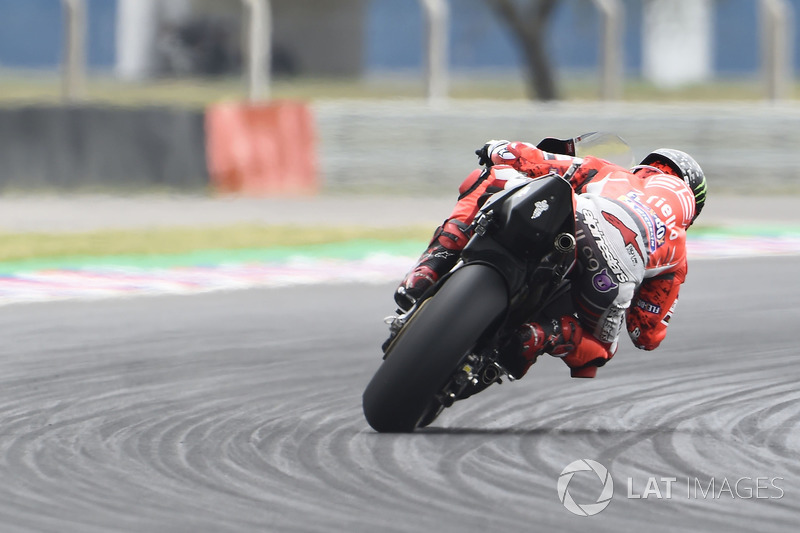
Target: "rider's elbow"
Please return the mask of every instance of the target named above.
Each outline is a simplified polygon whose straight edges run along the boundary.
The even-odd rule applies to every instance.
[[[652,351],[659,347],[659,346],[666,336],[666,328],[660,331],[656,330],[643,330],[639,328],[635,328],[629,331],[629,335],[635,346],[639,349],[647,351]]]

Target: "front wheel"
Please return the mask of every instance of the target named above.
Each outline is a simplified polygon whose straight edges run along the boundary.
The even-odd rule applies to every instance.
[[[506,285],[501,275],[489,265],[473,264],[458,269],[444,283],[437,293],[418,310],[400,332],[387,353],[384,361],[364,391],[362,403],[365,416],[371,427],[380,432],[410,432],[417,428],[434,400],[463,359],[486,331],[504,312],[508,304]]]

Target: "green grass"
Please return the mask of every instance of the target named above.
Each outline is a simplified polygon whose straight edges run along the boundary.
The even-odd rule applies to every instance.
[[[91,77],[86,84],[86,100],[93,103],[127,106],[150,105],[170,105],[199,108],[218,101],[245,99],[247,94],[245,83],[240,78],[177,80],[163,80],[144,83],[125,83],[106,77]],[[318,79],[314,78],[276,79],[272,83],[270,97],[276,99],[293,99],[310,101],[322,99],[368,99],[425,98],[425,88],[421,75],[386,79]],[[755,101],[764,99],[764,92],[758,80],[744,79],[717,81],[671,90],[658,89],[643,81],[632,79],[625,82],[623,89],[623,100],[664,102],[679,101]],[[4,106],[60,102],[60,79],[54,75],[27,75],[3,73],[0,79],[0,104]],[[451,78],[450,96],[455,99],[487,99],[505,100],[526,98],[525,85],[517,79],[482,77],[469,78],[461,75]],[[559,85],[563,100],[598,100],[599,92],[596,76],[584,76],[561,77]],[[793,98],[800,99],[800,85],[795,85]]]
[[[48,233],[0,234],[0,263],[42,260],[53,260],[89,257],[139,256],[143,258],[168,255],[176,255],[207,251],[264,250],[321,245],[333,245],[367,241],[388,243],[419,242],[419,253],[430,239],[434,228],[427,226],[413,226],[393,228],[334,227],[320,228],[301,226],[266,226],[244,224],[207,228],[168,228],[133,230],[110,230],[82,233]],[[690,231],[693,237],[731,236],[735,237],[762,236],[775,237],[800,235],[800,227],[780,227],[770,226],[747,228],[727,228],[699,225]]]
[[[348,242],[358,240],[373,240],[390,242],[402,240],[416,240],[427,242],[431,237],[434,228],[413,226],[404,228],[378,229],[351,227],[318,228],[282,226],[235,225],[226,227],[202,228],[178,228],[116,231],[101,231],[86,233],[52,234],[0,234],[0,262],[22,261],[37,259],[54,259],[78,256],[152,255],[181,254],[206,250],[229,250],[262,249]]]

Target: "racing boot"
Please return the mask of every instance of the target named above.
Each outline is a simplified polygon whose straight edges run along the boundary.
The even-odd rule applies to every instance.
[[[437,229],[427,249],[420,258],[417,264],[407,275],[396,291],[394,297],[397,304],[404,312],[410,309],[418,298],[444,274],[454,267],[460,256],[461,251],[469,240],[469,226],[457,219],[450,219]]]
[[[501,351],[500,362],[513,378],[518,379],[523,377],[541,354],[548,353],[557,357],[563,357],[572,352],[582,339],[582,329],[576,318],[572,316],[565,316],[560,319],[554,319],[548,322],[540,323],[535,322],[523,324],[509,342]]]

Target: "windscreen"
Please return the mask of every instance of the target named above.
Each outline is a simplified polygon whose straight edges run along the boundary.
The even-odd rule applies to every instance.
[[[595,156],[609,161],[625,168],[629,168],[633,166],[635,162],[632,150],[628,144],[619,136],[608,132],[592,132],[574,138],[575,154],[578,157]]]

